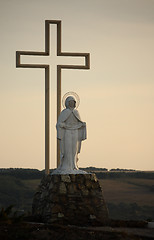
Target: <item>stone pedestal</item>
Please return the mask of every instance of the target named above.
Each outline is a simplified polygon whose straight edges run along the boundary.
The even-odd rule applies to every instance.
[[[108,211],[103,197],[102,190],[100,186],[99,182],[95,174],[76,174],[62,175],[56,174],[58,175],[48,175],[43,178],[34,196],[32,208],[32,213],[35,218],[44,222],[68,224],[85,225],[91,224],[93,225],[100,224],[104,224],[108,222]]]

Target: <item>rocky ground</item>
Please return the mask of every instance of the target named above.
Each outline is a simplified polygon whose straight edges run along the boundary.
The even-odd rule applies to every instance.
[[[17,223],[1,222],[0,227],[0,239],[5,240],[62,240],[80,240],[84,239],[93,240],[131,240],[129,239],[136,240],[154,240],[154,229],[149,229],[142,226],[145,224],[135,224],[135,222],[129,224],[123,222],[122,226],[118,226],[119,222],[114,222],[110,225],[114,226],[101,226],[97,227],[89,226],[80,226],[62,225],[48,224],[27,222]],[[132,227],[127,227],[128,224]]]
[[[32,213],[36,218],[42,220],[43,222],[65,224],[73,224],[75,225],[80,223],[81,226],[90,223],[95,223],[100,224],[104,223],[108,221],[108,211],[104,199],[101,187],[97,178],[95,174],[57,174],[53,175],[48,175],[43,177],[33,199]]]

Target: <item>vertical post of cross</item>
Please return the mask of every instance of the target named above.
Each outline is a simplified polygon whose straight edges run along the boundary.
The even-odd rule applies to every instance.
[[[57,121],[59,116],[60,115],[61,109],[61,66],[57,65]],[[57,55],[58,57],[61,53],[61,23],[59,24],[57,24]],[[60,142],[57,138],[57,168],[60,164]]]
[[[61,110],[61,67],[59,66],[57,66],[57,121],[60,114]],[[60,142],[58,138],[57,141],[57,168],[60,164]]]
[[[45,68],[45,174],[48,175],[49,173],[50,166],[49,162],[50,158],[50,78],[49,73],[50,75],[49,66]],[[48,56],[50,52],[50,42],[49,44],[50,38],[50,26],[48,22],[49,21],[45,21],[45,52]]]
[[[49,174],[49,167],[50,151],[50,91],[49,93],[50,88],[49,73],[49,67],[45,68],[45,173],[46,175]]]

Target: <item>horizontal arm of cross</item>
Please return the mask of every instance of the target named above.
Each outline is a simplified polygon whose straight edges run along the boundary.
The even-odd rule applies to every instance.
[[[89,69],[90,67],[90,54],[88,53],[71,53],[63,52],[58,56],[66,56],[75,57],[73,56],[78,57],[84,57],[85,59],[85,65],[57,65],[64,69]]]
[[[16,67],[19,68],[47,68],[50,66],[46,64],[22,64],[21,61],[21,56],[27,55],[28,56],[48,56],[49,54],[45,52],[40,52],[20,51],[16,51]],[[90,67],[90,54],[88,53],[72,53],[62,52],[59,56],[77,57],[84,57],[85,59],[85,65],[57,65],[61,67],[61,69],[89,69]]]
[[[59,20],[46,20],[45,23],[45,51],[43,52],[25,51],[17,51],[16,54],[16,67],[31,68],[48,68],[49,66],[50,65],[42,64],[21,64],[20,60],[21,56],[25,55],[34,56],[49,56],[50,48],[50,24],[56,24],[57,26],[57,56],[79,57],[84,57],[85,59],[85,64],[83,65],[58,65],[61,66],[61,70],[62,68],[69,69],[89,69],[90,67],[90,54],[88,53],[78,53],[62,52],[61,49],[61,21]]]
[[[44,52],[38,52],[22,51],[16,51],[16,67],[19,68],[46,68],[44,69],[49,68],[49,65],[45,64],[22,64],[20,63],[21,61],[20,62],[21,58],[19,58],[23,55],[39,56],[48,56],[48,54]]]

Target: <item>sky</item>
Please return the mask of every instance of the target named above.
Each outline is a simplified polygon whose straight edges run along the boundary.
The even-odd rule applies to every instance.
[[[73,52],[90,53],[91,61],[89,70],[62,70],[62,95],[70,91],[76,92],[80,98],[80,105],[78,109],[82,120],[87,123],[88,139],[82,143],[82,148],[79,157],[79,167],[95,166],[109,169],[114,168],[123,168],[141,170],[154,170],[154,43],[154,0],[44,0],[0,0],[0,123],[0,168],[31,168],[44,169],[45,165],[45,101],[44,69],[30,69],[16,68],[15,51],[44,51],[45,41],[44,35],[45,27],[45,20],[62,20],[62,51]],[[56,28],[51,26],[51,56],[43,60],[51,66],[50,92],[51,114],[50,126],[51,130],[50,159],[50,168],[56,168],[56,64],[63,63],[76,64],[82,64],[82,59],[62,59],[56,56]],[[27,56],[22,58],[22,63],[42,63],[42,59]]]

